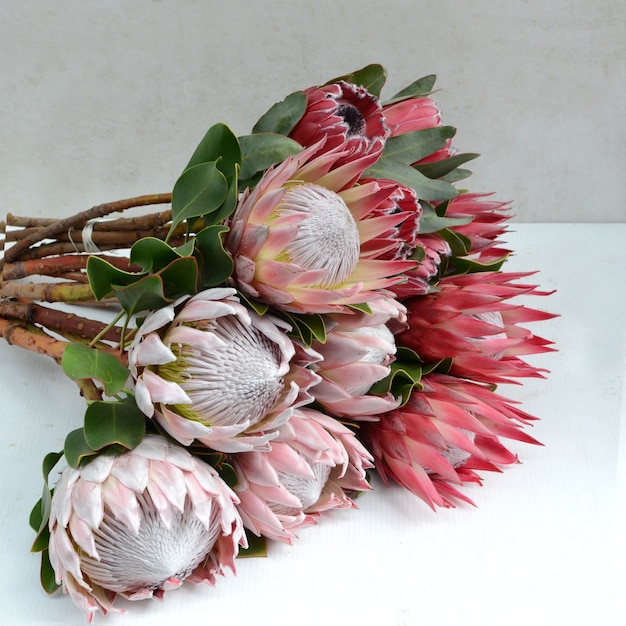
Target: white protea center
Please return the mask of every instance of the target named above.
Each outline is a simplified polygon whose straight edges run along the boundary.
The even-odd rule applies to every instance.
[[[157,367],[158,374],[164,379],[178,384],[187,393],[192,405],[178,405],[176,409],[188,418],[210,425],[228,426],[248,422],[251,426],[261,421],[274,405],[283,390],[284,376],[289,368],[281,359],[280,348],[265,335],[252,326],[243,323],[235,316],[225,316],[205,323],[197,322],[193,326],[209,332],[219,340],[211,350],[199,345],[179,344],[178,348],[180,352],[176,361]]]
[[[216,541],[220,528],[215,522],[206,528],[193,512],[188,498],[184,511],[173,510],[169,527],[165,523],[147,492],[137,497],[141,515],[139,532],[135,533],[116,518],[109,510],[105,509],[103,521],[99,528],[93,531],[95,545],[99,559],[84,555],[82,559],[82,569],[92,582],[112,591],[127,594],[135,590],[155,590],[175,586],[177,581],[184,581],[207,555]]]
[[[318,285],[327,288],[343,283],[353,272],[359,260],[360,240],[356,222],[344,200],[336,193],[322,186],[310,183],[294,185],[286,191],[277,210],[277,214],[292,213],[304,213],[307,217],[299,224],[299,232],[289,244],[286,249],[291,261],[308,270],[326,270],[326,276]]]
[[[311,507],[317,503],[321,496],[323,489],[327,482],[332,469],[330,465],[318,463],[312,463],[310,466],[313,473],[313,477],[306,477],[283,472],[277,472],[279,478],[282,484],[289,492],[300,500],[301,506],[300,511],[284,505],[276,504],[270,504],[271,509],[275,514],[294,515],[301,511],[306,512]]]

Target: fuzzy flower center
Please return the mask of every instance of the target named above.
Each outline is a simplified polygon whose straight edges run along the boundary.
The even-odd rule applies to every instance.
[[[136,534],[113,516],[109,510],[105,509],[104,520],[98,529],[93,532],[99,560],[85,555],[82,558],[81,568],[91,581],[105,588],[118,593],[162,589],[168,580],[184,581],[208,554],[217,539],[220,527],[218,523],[212,523],[207,530],[194,514],[188,498],[184,512],[173,509],[169,528],[165,524],[146,491],[138,500],[141,512],[140,531]]]
[[[191,399],[192,405],[177,405],[177,410],[186,417],[211,425],[222,426],[238,425],[248,421],[250,425],[258,423],[271,411],[283,390],[285,367],[281,362],[279,346],[254,327],[244,324],[236,316],[225,316],[202,324],[203,329],[214,334],[221,340],[218,346],[208,351],[200,346],[182,345],[179,359],[174,363],[160,366],[158,374],[165,379],[179,384]]]
[[[303,213],[307,216],[300,224],[298,233],[285,249],[291,260],[307,270],[326,270],[326,277],[318,284],[325,289],[342,283],[352,274],[359,260],[360,242],[356,223],[344,200],[337,194],[319,185],[308,183],[294,186],[287,190],[280,207],[281,213]]]
[[[270,507],[275,514],[294,515],[301,511],[306,512],[311,507],[317,503],[327,482],[331,472],[331,466],[319,463],[315,463],[310,465],[315,477],[309,478],[277,471],[280,480],[283,485],[289,492],[300,500],[302,507],[298,510],[282,505],[271,505]]]
[[[357,107],[349,103],[342,103],[337,107],[336,114],[341,117],[348,128],[347,131],[347,136],[363,136],[365,133],[365,128],[366,126],[365,119]]]

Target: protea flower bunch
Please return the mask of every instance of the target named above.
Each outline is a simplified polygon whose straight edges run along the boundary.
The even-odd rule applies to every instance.
[[[459,167],[477,155],[459,153],[452,145],[454,128],[442,124],[441,112],[431,97],[435,77],[426,76],[390,98],[382,99],[385,69],[374,65],[295,94],[272,106],[248,135],[237,137],[222,123],[210,128],[173,189],[167,231],[154,229],[131,245],[128,264],[99,252],[68,260],[67,277],[78,281],[59,291],[61,300],[118,298],[121,314],[106,327],[75,316],[57,320],[51,312],[38,318],[40,330],[50,323],[65,341],[25,337],[23,344],[55,356],[89,401],[83,427],[69,434],[63,452],[69,465],[33,512],[32,524],[39,533],[35,547],[51,567],[42,579],[48,591],[60,585],[87,614],[111,611],[116,594],[132,599],[156,597],[186,581],[213,583],[241,550],[265,552],[267,540],[294,542],[299,531],[333,508],[355,508],[355,496],[371,489],[368,475],[374,472],[421,497],[433,508],[467,500],[462,483],[481,481],[479,470],[496,470],[517,460],[502,440],[538,443],[524,430],[534,419],[497,391],[495,386],[546,373],[523,360],[527,355],[552,350],[550,343],[524,326],[552,315],[516,303],[516,297],[548,295],[525,280],[530,274],[501,271],[509,251],[501,240],[510,207],[487,194],[461,191],[455,185],[471,173]],[[5,275],[28,247],[35,234],[5,252]],[[3,299],[24,295],[9,281],[3,286]],[[42,230],[47,239],[66,228],[66,224]],[[2,315],[17,317],[19,307],[5,304]],[[162,196],[135,199],[135,204],[164,201]],[[61,456],[58,452],[45,463],[48,473]],[[36,271],[49,271],[53,261],[42,260]],[[88,289],[76,279],[76,272],[87,274]]]

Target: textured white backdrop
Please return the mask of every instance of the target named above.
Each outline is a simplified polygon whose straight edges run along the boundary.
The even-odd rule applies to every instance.
[[[444,121],[459,128],[456,147],[484,155],[474,165],[473,191],[496,191],[500,199],[513,200],[518,221],[625,221],[626,114],[625,47],[626,4],[620,0],[527,0],[523,2],[467,0],[285,0],[249,2],[245,0],[170,0],[152,1],[0,0],[0,113],[3,121],[0,154],[0,213],[66,215],[98,203],[143,193],[168,191],[208,126],[222,120],[242,135],[271,104],[289,93],[375,61],[389,68],[388,96],[423,74],[436,73],[441,91],[436,97],[444,113]]]

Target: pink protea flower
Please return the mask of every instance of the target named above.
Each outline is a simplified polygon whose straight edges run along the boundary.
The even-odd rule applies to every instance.
[[[185,580],[213,584],[226,567],[235,570],[234,560],[240,546],[246,545],[242,522],[235,506],[237,498],[212,467],[190,455],[186,450],[155,435],[147,435],[136,449],[119,456],[101,455],[79,469],[68,467],[62,472],[53,493],[49,524],[50,533],[49,552],[57,582],[91,621],[95,612],[124,611],[112,607],[117,593],[131,600],[163,597],[165,591],[179,587]]]
[[[500,471],[498,466],[516,462],[518,458],[499,441],[501,437],[537,444],[536,440],[520,429],[537,419],[515,407],[515,403],[493,392],[488,386],[440,374],[430,374],[422,379],[423,391],[415,391],[405,406],[380,416],[379,422],[362,424],[362,437],[373,453],[377,470],[386,484],[393,480],[423,499],[433,508],[454,506],[451,497],[474,503],[456,487],[468,482],[481,483],[481,479],[474,470]]]
[[[436,127],[441,125],[441,112],[433,99],[426,97],[417,97],[407,99],[385,106],[383,110],[386,124],[389,128],[391,137],[402,135],[407,133]],[[457,153],[452,147],[450,138],[444,146],[429,155],[418,161],[418,163],[428,163],[438,161],[452,156]]]
[[[470,218],[469,223],[453,225],[450,229],[466,237],[470,243],[470,257],[482,263],[487,263],[502,259],[510,254],[511,250],[500,247],[498,238],[506,232],[505,223],[511,218],[507,213],[510,207],[510,203],[489,199],[492,194],[484,193],[463,193],[450,201],[446,210],[446,217],[455,218]]]
[[[328,334],[324,343],[314,341],[312,347],[324,358],[313,366],[321,380],[314,390],[315,400],[332,415],[357,421],[364,420],[376,420],[379,414],[396,408],[401,401],[390,394],[379,396],[368,394],[372,385],[388,376],[396,350],[394,335],[391,329],[398,330],[406,325],[405,307],[390,297],[370,303],[371,314],[338,314],[331,316]]]
[[[385,124],[381,105],[379,99],[364,88],[344,81],[305,90],[307,101],[306,111],[289,135],[293,139],[305,147],[318,145],[317,154],[337,148],[342,149],[342,154],[332,167],[338,167],[352,160],[364,158],[365,168],[374,163],[382,153],[389,132]],[[321,145],[319,140],[325,140]]]
[[[389,129],[390,136],[393,137],[416,131],[435,127],[441,125],[441,112],[433,99],[426,97],[417,97],[415,98],[410,98],[388,105],[384,106],[383,111],[386,124]]]
[[[241,501],[239,511],[246,527],[257,535],[290,543],[297,537],[295,530],[314,524],[320,512],[336,508],[350,508],[355,506],[350,497],[350,492],[370,489],[364,471],[372,466],[372,457],[350,430],[336,420],[316,410],[301,409],[294,414],[268,452],[251,452],[234,455],[228,458],[239,478],[235,489]]]
[[[299,346],[296,360],[296,348],[285,331],[290,327],[270,315],[260,316],[242,305],[231,288],[215,288],[200,293],[184,302],[180,301],[149,314],[142,325],[129,351],[130,370],[135,382],[135,395],[138,406],[148,417],[154,417],[169,434],[184,445],[190,445],[196,439],[208,447],[224,452],[235,452],[268,447],[268,442],[278,434],[278,428],[287,421],[295,408],[312,400],[307,390],[320,378],[306,367],[320,356]]]
[[[452,358],[449,371],[452,375],[492,384],[513,382],[522,377],[543,377],[544,370],[527,364],[520,356],[551,351],[550,342],[518,325],[522,323],[553,318],[552,314],[508,302],[511,298],[521,295],[549,295],[538,290],[536,285],[513,282],[533,273],[480,272],[443,278],[437,285],[438,292],[423,297],[419,296],[406,301],[409,328],[396,336],[396,344],[412,348],[424,361],[431,362]]]
[[[377,181],[351,186],[362,172],[360,162],[354,161],[331,171],[331,167],[342,153],[336,150],[310,160],[312,150],[304,150],[301,154],[268,171],[253,191],[244,193],[231,220],[231,228],[224,243],[234,258],[233,282],[246,296],[264,301],[284,310],[299,313],[327,313],[344,311],[347,305],[363,303],[380,298],[380,291],[402,280],[402,272],[415,266],[412,261],[373,258],[367,248],[369,243],[403,222],[409,216],[408,212],[369,218],[382,198],[386,198],[390,191],[379,186]]]

